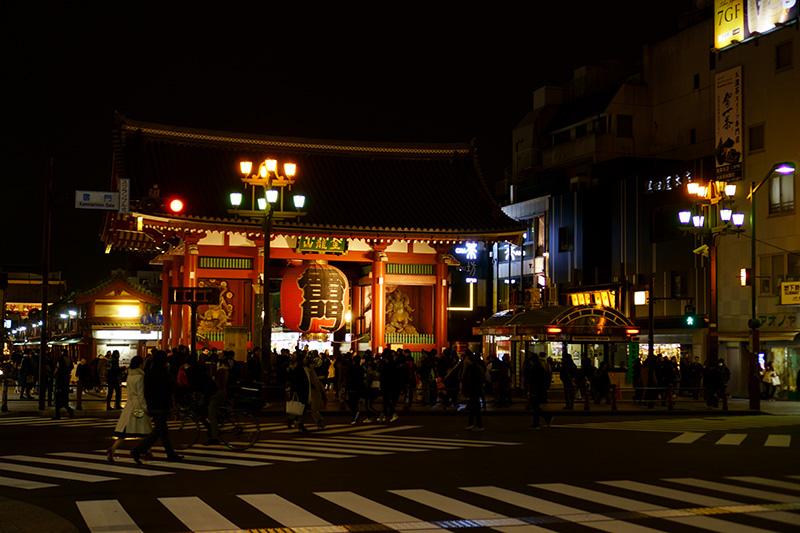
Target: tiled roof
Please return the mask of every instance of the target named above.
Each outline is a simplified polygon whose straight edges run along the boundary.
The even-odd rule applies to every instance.
[[[228,213],[230,192],[244,190],[237,167],[240,160],[262,161],[267,157],[297,163],[296,189],[306,194],[305,216],[295,220],[275,220],[275,232],[325,232],[342,236],[376,235],[399,238],[513,240],[525,229],[504,213],[491,197],[479,169],[475,148],[470,144],[369,143],[271,137],[236,133],[207,131],[132,121],[119,116],[115,131],[115,172],[121,178],[130,178],[132,199],[146,197],[152,184],[158,184],[163,197],[177,196],[185,200],[185,212],[180,217],[198,224],[205,223],[221,226],[242,224]]]

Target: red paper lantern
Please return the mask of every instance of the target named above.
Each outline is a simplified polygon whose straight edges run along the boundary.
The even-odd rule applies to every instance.
[[[348,307],[349,284],[347,278],[338,268],[325,264],[311,263],[291,268],[284,275],[281,286],[281,313],[284,319],[284,325],[291,330],[306,333],[331,333],[340,329],[345,323],[345,317]]]

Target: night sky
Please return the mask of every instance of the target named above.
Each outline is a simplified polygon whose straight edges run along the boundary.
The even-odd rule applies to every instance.
[[[511,2],[498,2],[490,8],[475,8],[472,3],[402,3],[355,9],[341,2],[321,8],[312,2],[294,3],[292,9],[241,7],[252,3],[217,3],[202,7],[199,3],[147,2],[89,10],[73,3],[0,2],[4,77],[0,166],[2,185],[0,196],[0,264],[6,270],[40,271],[42,252],[43,189],[47,158],[53,157],[55,197],[52,230],[51,271],[61,271],[69,291],[87,289],[127,262],[121,251],[106,255],[99,237],[103,212],[74,210],[74,190],[109,190],[111,172],[110,129],[114,109],[132,119],[203,128],[301,137],[358,140],[464,142],[475,137],[487,182],[498,181],[511,159],[511,131],[531,108],[533,90],[545,84],[564,84],[575,67],[607,58],[639,58],[640,44],[676,27],[676,19],[690,1],[625,0],[552,2],[532,1],[524,8],[510,8]]]

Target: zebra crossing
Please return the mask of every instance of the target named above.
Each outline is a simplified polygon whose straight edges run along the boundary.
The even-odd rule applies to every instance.
[[[278,440],[273,439],[261,440],[248,450],[236,452],[220,447],[197,446],[181,451],[186,460],[177,463],[167,462],[163,448],[153,448],[155,460],[138,467],[123,449],[113,464],[107,462],[105,450],[86,452],[53,452],[42,455],[13,454],[0,456],[0,486],[28,490],[52,487],[66,481],[76,481],[90,483],[117,481],[127,476],[142,477],[153,477],[169,475],[182,471],[206,471],[235,467],[263,467],[283,463],[303,463],[321,460],[343,460],[369,456],[504,446],[513,446],[521,444],[499,441],[398,436],[392,433],[416,426],[398,426],[370,428],[361,425],[346,435],[335,433],[318,436]],[[339,426],[332,425],[330,431],[335,431]],[[313,435],[325,433],[320,431]]]
[[[789,448],[792,444],[792,436],[785,433],[778,433],[754,436],[742,431],[767,428],[782,431],[800,426],[800,416],[788,415],[754,415],[746,416],[679,418],[628,420],[566,424],[558,424],[562,428],[593,429],[679,433],[681,434],[667,441],[670,444],[692,444],[712,440],[715,446],[735,446],[755,442],[759,445],[769,448]],[[725,432],[721,437],[710,433]]]
[[[583,484],[553,483],[533,483],[512,489],[495,486],[462,486],[443,491],[423,489],[374,490],[366,494],[355,491],[333,491],[311,492],[300,502],[273,492],[238,494],[234,497],[258,512],[237,520],[239,514],[217,497],[211,503],[198,496],[159,497],[150,502],[109,499],[76,501],[77,508],[90,532],[142,533],[149,530],[234,531],[285,532],[289,529],[306,533],[349,533],[355,531],[397,531],[403,533],[437,533],[480,527],[503,533],[531,533],[562,530],[569,524],[606,532],[639,533],[679,530],[687,526],[710,531],[744,533],[797,530],[800,524],[800,475],[787,475],[779,479],[749,476],[731,476],[715,480],[696,478],[664,478],[647,483],[631,480],[612,480]],[[153,504],[166,509],[171,524],[152,517]]]

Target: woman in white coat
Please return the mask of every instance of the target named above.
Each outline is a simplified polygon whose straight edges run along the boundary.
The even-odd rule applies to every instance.
[[[115,441],[107,451],[107,460],[113,463],[115,451],[124,440],[140,439],[148,435],[152,430],[144,395],[144,372],[142,368],[143,358],[137,355],[132,358],[127,378],[127,403],[122,411],[112,437]]]

